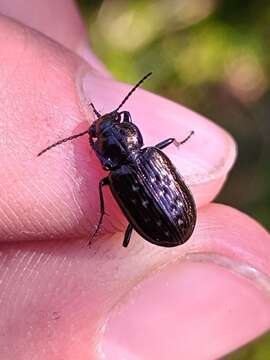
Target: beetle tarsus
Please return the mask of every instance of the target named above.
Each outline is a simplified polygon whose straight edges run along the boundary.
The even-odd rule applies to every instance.
[[[176,141],[178,140],[174,139],[174,144],[178,149],[179,147],[179,146],[183,144],[189,140],[190,138],[194,133],[194,131],[191,131],[189,135],[183,140],[181,141]]]

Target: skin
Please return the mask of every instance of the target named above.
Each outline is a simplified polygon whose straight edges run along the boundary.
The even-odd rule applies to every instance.
[[[85,137],[58,147],[38,158],[36,154],[51,143],[86,129],[95,117],[87,104],[92,101],[101,113],[105,113],[116,107],[131,87],[113,80],[88,47],[84,28],[74,4],[68,1],[36,1],[25,2],[14,0],[0,2],[0,59],[0,180],[1,187],[0,226],[1,251],[0,256],[0,316],[1,322],[0,357],[4,359],[66,359],[131,359],[168,358],[211,359],[225,354],[266,331],[270,325],[270,246],[269,235],[258,223],[236,210],[224,205],[211,203],[221,188],[235,159],[235,143],[227,133],[209,121],[181,106],[139,89],[125,106],[141,130],[147,145],[154,144],[168,137],[179,135],[180,141],[191,130],[195,130],[195,136],[178,150],[172,146],[166,151],[191,188],[198,208],[198,221],[193,236],[185,245],[170,249],[159,248],[146,242],[134,233],[127,249],[121,246],[126,222],[108,190],[105,191],[106,214],[101,234],[96,237],[89,250],[87,243],[98,219],[99,203],[97,187],[100,179],[106,174],[101,168]]]

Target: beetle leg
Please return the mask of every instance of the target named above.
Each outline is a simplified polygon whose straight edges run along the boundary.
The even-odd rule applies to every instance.
[[[88,245],[90,246],[92,239],[95,237],[99,230],[102,223],[103,217],[105,213],[104,202],[103,194],[102,190],[103,186],[105,186],[109,184],[109,179],[110,178],[106,177],[101,180],[100,180],[99,184],[99,188],[100,206],[100,217],[95,231],[90,240]]]
[[[160,148],[158,149],[163,149],[173,143],[174,143],[175,146],[178,147],[183,144],[187,141],[188,141],[190,137],[194,134],[194,131],[191,131],[189,135],[184,139],[182,141],[178,141],[174,138],[169,138],[155,145],[155,147]]]
[[[128,246],[131,236],[133,228],[131,224],[129,224],[126,230],[123,243],[123,246],[126,247]]]
[[[132,119],[130,113],[127,111],[123,111],[119,113],[120,115],[123,114],[123,122],[125,122],[132,123]]]
[[[169,138],[155,145],[155,147],[158,147],[156,148],[162,149],[168,146],[176,140],[173,138]]]

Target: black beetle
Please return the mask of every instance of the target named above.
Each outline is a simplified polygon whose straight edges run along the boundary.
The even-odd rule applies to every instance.
[[[196,221],[196,209],[192,194],[169,159],[161,150],[173,143],[178,146],[186,142],[193,133],[193,131],[182,141],[178,142],[173,138],[169,138],[157,144],[153,147],[143,147],[143,138],[137,126],[133,124],[129,111],[118,111],[130,96],[151,73],[149,73],[138,82],[127,95],[116,109],[104,115],[99,114],[92,103],[90,103],[97,118],[91,125],[88,130],[61,140],[41,151],[38,156],[52,148],[63,143],[79,137],[88,134],[90,145],[95,152],[105,170],[110,171],[109,175],[99,182],[100,210],[100,216],[94,237],[100,228],[105,211],[102,188],[108,184],[114,197],[129,223],[124,236],[123,247],[128,246],[133,228],[145,239],[152,243],[160,246],[169,247],[180,245],[187,241],[193,232]]]

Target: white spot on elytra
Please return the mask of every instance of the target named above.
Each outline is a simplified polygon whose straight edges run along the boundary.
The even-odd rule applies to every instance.
[[[132,190],[134,191],[138,191],[139,189],[139,187],[134,185],[132,185]]]
[[[179,225],[182,225],[183,223],[183,221],[179,218],[177,222],[178,222]]]
[[[143,206],[146,207],[148,206],[149,202],[150,201],[144,200],[142,203]]]
[[[162,223],[159,219],[157,222],[158,227],[159,226],[163,225],[162,224]]]

